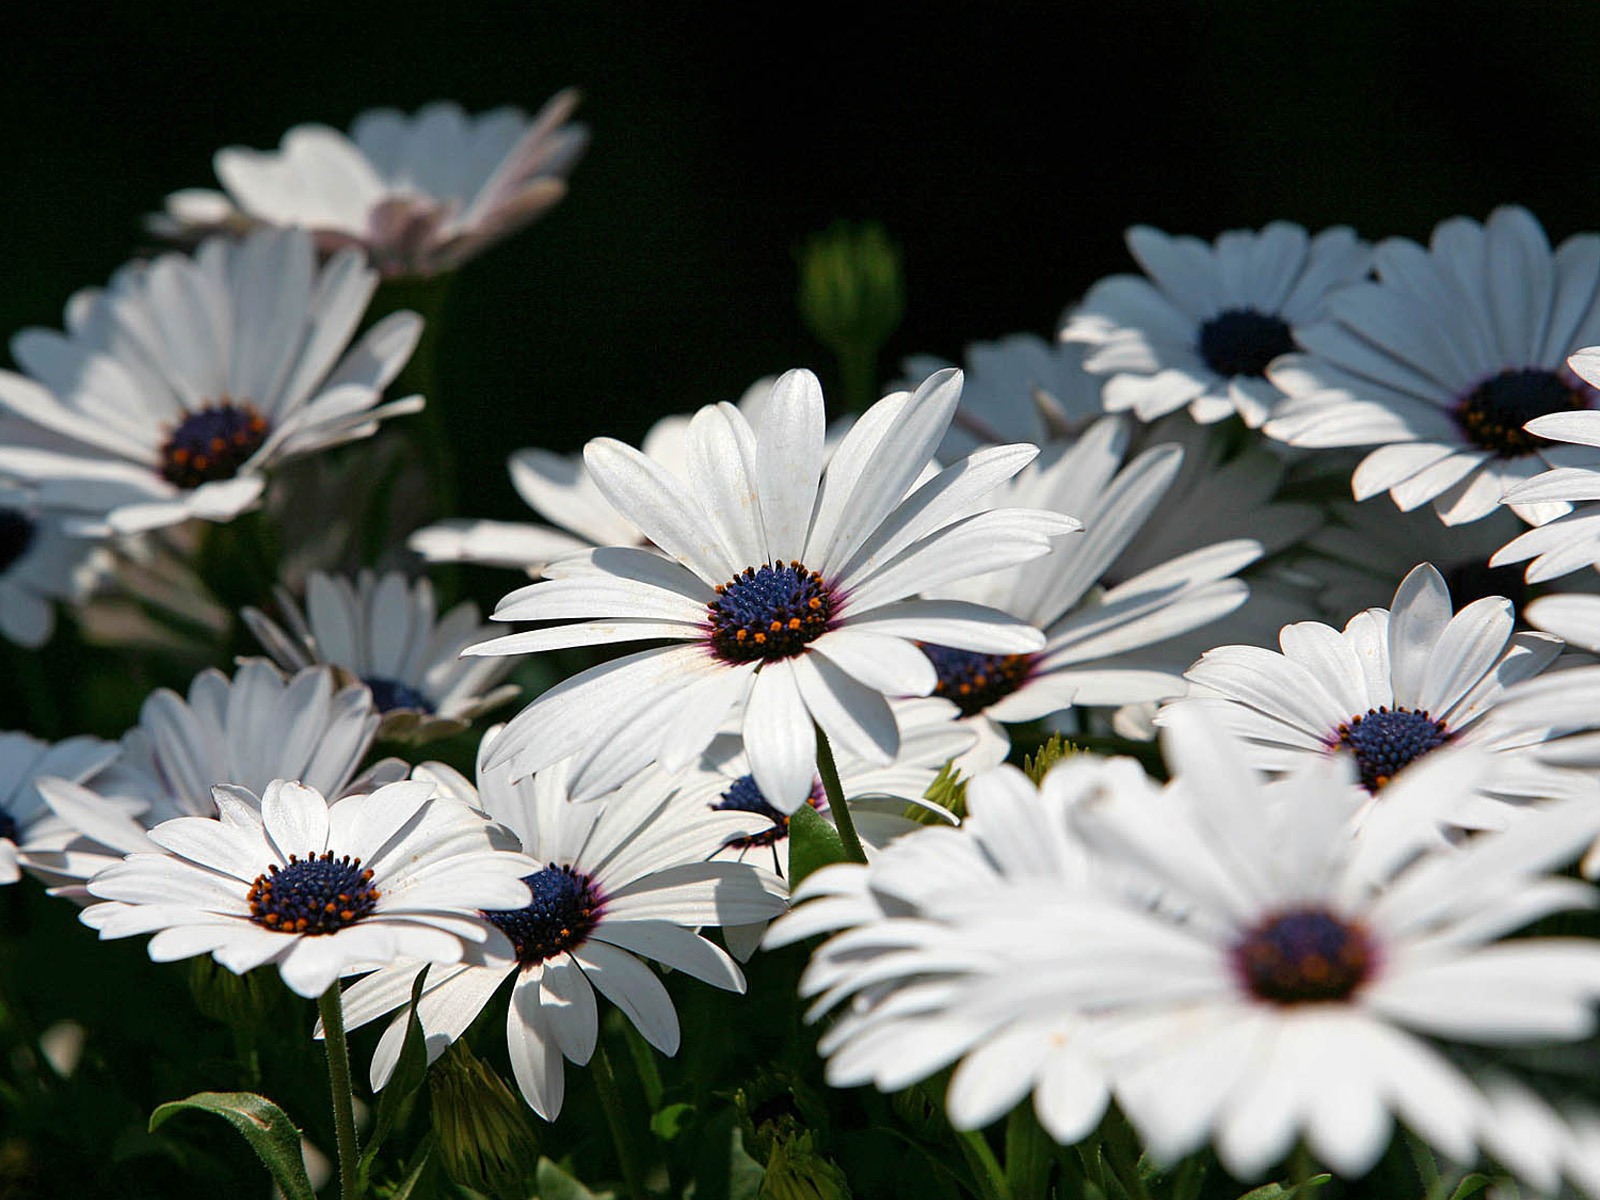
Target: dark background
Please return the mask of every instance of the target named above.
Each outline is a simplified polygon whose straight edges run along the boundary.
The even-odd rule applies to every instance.
[[[1128,267],[1120,232],[1135,221],[1205,236],[1283,216],[1315,228],[1346,221],[1368,236],[1425,236],[1436,220],[1514,200],[1531,206],[1556,238],[1596,225],[1600,4],[1360,4],[984,5],[781,6],[357,3],[307,5],[77,4],[2,18],[7,173],[0,331],[58,322],[71,290],[99,282],[145,241],[139,219],[179,186],[214,186],[210,155],[226,143],[271,148],[292,124],[317,119],[343,128],[364,107],[454,98],[473,111],[512,101],[533,110],[562,85],[580,85],[594,142],[560,208],[461,274],[445,324],[440,393],[460,448],[464,516],[518,513],[500,463],[516,445],[572,449],[601,431],[636,439],[657,415],[736,395],[758,375],[796,365],[832,366],[796,319],[794,251],[809,233],[840,217],[881,219],[903,249],[910,301],[884,371],[912,350],[958,356],[965,342],[1025,329],[1048,333],[1062,308],[1101,275]]]

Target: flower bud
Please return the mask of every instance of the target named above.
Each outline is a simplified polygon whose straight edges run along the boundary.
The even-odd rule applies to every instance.
[[[808,329],[839,358],[849,402],[859,411],[876,399],[876,365],[878,352],[900,323],[904,305],[904,287],[899,255],[879,224],[854,225],[840,222],[809,239],[801,253],[799,307]]]
[[[539,1156],[539,1141],[523,1103],[488,1064],[477,1058],[463,1040],[455,1041],[429,1072],[435,1142],[439,1159],[450,1178],[460,1186],[504,1200],[523,1200],[532,1192]]]
[[[762,1184],[762,1196],[768,1200],[849,1200],[852,1194],[843,1171],[829,1159],[814,1151],[811,1132],[807,1131],[791,1139],[777,1141],[768,1160]]]

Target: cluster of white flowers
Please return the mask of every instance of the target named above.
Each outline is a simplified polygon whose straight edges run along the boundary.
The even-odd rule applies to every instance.
[[[393,1076],[413,1010],[435,1059],[504,991],[508,1058],[524,1098],[546,1120],[563,1108],[564,1066],[595,1054],[602,996],[668,1055],[681,1040],[673,999],[642,958],[735,992],[756,949],[826,935],[802,977],[833,1083],[898,1090],[952,1066],[946,1108],[955,1127],[980,1130],[1030,1095],[1043,1129],[1065,1144],[1090,1136],[1115,1102],[1159,1161],[1212,1145],[1230,1172],[1255,1179],[1304,1142],[1331,1169],[1360,1176],[1388,1147],[1396,1118],[1452,1161],[1486,1155],[1536,1188],[1600,1189],[1596,1119],[1561,1096],[1536,1095],[1473,1047],[1589,1038],[1600,998],[1600,940],[1538,935],[1540,918],[1600,902],[1600,706],[1600,487],[1600,237],[1550,246],[1530,213],[1508,208],[1439,225],[1429,246],[1277,224],[1204,242],[1136,227],[1127,242],[1144,273],[1102,280],[1063,318],[1055,344],[1027,334],[970,349],[968,371],[919,356],[902,387],[832,428],[817,377],[797,369],[654,429],[639,449],[602,436],[576,460],[529,448],[509,459],[515,488],[555,528],[450,516],[406,533],[416,556],[527,571],[491,617],[533,627],[493,637],[470,601],[441,614],[428,579],[314,563],[236,614],[267,654],[153,693],[120,743],[0,733],[0,884],[32,871],[106,939],[148,933],[156,961],[207,954],[240,974],[268,963],[307,998],[340,986],[352,1027],[394,1014],[370,1064],[375,1090]],[[192,247],[134,263],[68,301],[64,331],[24,330],[0,379],[0,634],[31,649],[49,641],[56,602],[83,604],[127,556],[195,558],[196,535],[272,509],[285,463],[369,437],[424,399],[383,400],[419,342],[421,318],[393,311],[357,333],[384,278],[447,272],[556,202],[587,139],[564,92],[539,114],[372,111],[349,132],[297,127],[274,154],[228,148],[215,161],[224,192],[177,192],[151,228]],[[523,655],[602,649],[479,742],[476,778],[371,752],[460,734],[520,690],[504,679]],[[808,807],[866,859],[811,873],[787,914],[790,832]],[[1005,764],[1056,731],[1082,745],[1036,782]],[[1153,755],[1156,730],[1169,781],[1106,746]]]

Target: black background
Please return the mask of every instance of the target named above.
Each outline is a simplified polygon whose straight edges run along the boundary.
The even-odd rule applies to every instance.
[[[146,241],[138,219],[179,186],[214,186],[210,157],[223,144],[272,147],[292,124],[317,119],[343,128],[362,108],[454,97],[474,112],[509,101],[533,109],[564,84],[580,85],[594,141],[565,202],[535,226],[467,268],[455,284],[445,327],[440,389],[462,462],[464,516],[519,513],[500,464],[520,444],[572,450],[602,431],[635,440],[657,415],[736,395],[758,375],[796,365],[832,366],[794,315],[795,251],[807,234],[840,217],[881,219],[904,251],[910,302],[884,371],[912,350],[958,356],[964,343],[1022,329],[1048,333],[1061,310],[1099,276],[1128,267],[1120,232],[1135,221],[1205,236],[1283,216],[1315,228],[1346,221],[1368,237],[1425,236],[1437,219],[1513,201],[1532,206],[1555,238],[1596,226],[1600,4],[1365,4],[979,5],[379,4],[73,4],[4,17],[7,199],[0,282],[0,331],[58,322],[71,290],[99,282]]]

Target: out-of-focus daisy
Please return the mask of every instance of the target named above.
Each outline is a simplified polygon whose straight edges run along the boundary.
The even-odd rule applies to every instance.
[[[993,342],[980,342],[967,345],[962,366],[965,377],[961,400],[939,452],[940,461],[951,461],[985,445],[1019,442],[1043,443],[1054,438],[1075,435],[1103,413],[1101,394],[1104,379],[1083,369],[1084,347],[1070,343],[1050,342],[1032,333],[1017,333]],[[906,388],[934,373],[954,365],[933,355],[911,355],[903,362]]]
[[[1289,625],[1280,632],[1281,653],[1254,646],[1224,646],[1206,653],[1188,672],[1190,696],[1167,707],[1156,720],[1163,725],[1185,708],[1203,708],[1244,742],[1252,765],[1268,772],[1286,772],[1305,762],[1345,751],[1353,754],[1361,785],[1373,796],[1410,764],[1450,743],[1477,744],[1491,752],[1466,804],[1451,818],[1466,827],[1499,828],[1515,814],[1510,806],[1587,791],[1592,785],[1583,771],[1564,766],[1560,758],[1572,748],[1545,744],[1552,730],[1544,723],[1509,719],[1495,710],[1510,685],[1534,677],[1551,665],[1564,647],[1560,640],[1537,632],[1516,632],[1512,605],[1502,597],[1483,597],[1455,613],[1445,581],[1430,564],[1411,570],[1397,590],[1391,609],[1373,608],[1356,615],[1340,631],[1313,621]]]
[[[702,409],[689,425],[687,484],[633,448],[605,438],[589,443],[585,462],[602,492],[664,553],[611,546],[547,567],[548,580],[510,594],[495,619],[561,622],[469,648],[468,653],[499,655],[641,640],[670,642],[584,671],[547,692],[510,723],[493,753],[520,776],[574,755],[573,792],[590,799],[657,759],[670,771],[686,766],[705,748],[736,704],[743,703],[742,734],[752,773],[768,803],[788,813],[807,800],[816,774],[816,727],[842,752],[886,765],[898,750],[899,734],[887,696],[928,694],[938,682],[932,666],[912,643],[923,639],[982,653],[1030,654],[1043,639],[1022,620],[962,601],[912,598],[946,583],[1045,554],[1054,536],[1078,527],[1059,512],[986,508],[991,492],[1035,456],[1031,445],[982,450],[918,485],[960,396],[960,373],[938,373],[913,394],[895,393],[858,419],[824,468],[824,403],[814,375],[796,370],[777,380],[756,428],[731,404]]]
[[[263,230],[239,242],[211,238],[191,257],[177,253],[127,264],[104,289],[81,290],[67,304],[66,333],[28,329],[12,338],[11,351],[26,375],[0,371],[0,406],[44,434],[39,442],[0,445],[0,471],[34,487],[43,505],[76,511],[84,528],[132,533],[196,518],[224,523],[259,502],[269,469],[287,460],[372,434],[383,418],[420,409],[420,396],[379,406],[383,390],[404,366],[420,334],[421,319],[405,311],[382,319],[347,350],[378,279],[354,250],[339,254],[319,270],[310,237],[301,230]]]
[[[537,579],[550,561],[601,546],[650,546],[649,538],[611,504],[592,478],[581,455],[563,455],[531,448],[515,451],[507,462],[512,485],[529,507],[552,524],[540,524],[457,518],[443,520],[416,531],[407,542],[410,548],[430,562],[467,562],[524,570]],[[644,436],[640,452],[681,480],[688,478],[688,416],[674,414],[657,421]],[[754,425],[771,386],[771,379],[761,379],[746,390],[737,406]]]
[[[1530,592],[1516,567],[1491,567],[1490,557],[1524,526],[1509,510],[1501,510],[1469,525],[1444,526],[1431,511],[1397,512],[1387,506],[1335,501],[1327,505],[1329,521],[1306,540],[1303,553],[1292,557],[1292,570],[1313,583],[1319,616],[1341,624],[1364,609],[1385,606],[1402,579],[1420,562],[1430,563],[1440,572],[1458,603],[1496,594],[1510,599],[1520,612]]]
[[[1153,1157],[1171,1161],[1211,1138],[1230,1172],[1254,1178],[1287,1154],[1298,1135],[1330,1169],[1356,1177],[1372,1166],[1390,1141],[1393,1114],[1451,1159],[1470,1163],[1486,1114],[1480,1089],[1426,1039],[1494,1045],[1576,1041],[1592,1034],[1600,988],[1600,949],[1588,940],[1541,937],[1496,940],[1547,913],[1594,904],[1592,888],[1546,873],[1563,865],[1600,830],[1600,813],[1590,799],[1559,802],[1504,833],[1480,836],[1463,846],[1418,843],[1416,831],[1472,792],[1482,753],[1454,748],[1397,779],[1382,829],[1370,822],[1351,835],[1365,805],[1345,760],[1308,760],[1277,783],[1262,783],[1245,764],[1246,749],[1198,712],[1176,713],[1164,746],[1175,776],[1159,813],[1115,794],[1085,810],[1085,834],[1132,868],[1142,866],[1163,902],[1086,905],[1074,899],[1031,907],[1037,953],[1013,965],[1019,976],[1047,979],[1054,1003],[1115,1019],[1119,1027],[1098,1044],[1119,1099]]]
[[[119,760],[86,786],[48,779],[40,788],[52,808],[93,845],[79,844],[51,860],[51,870],[64,879],[85,879],[130,851],[151,849],[146,830],[179,816],[215,817],[213,788],[234,783],[260,795],[275,778],[294,778],[332,799],[404,777],[406,767],[397,760],[382,760],[357,779],[355,774],[372,743],[380,721],[365,687],[339,686],[330,667],[310,667],[287,680],[265,660],[246,660],[232,680],[210,668],[192,680],[186,699],[165,688],[151,693],[141,708],[140,723],[123,736]]]
[[[1535,417],[1594,407],[1599,392],[1565,368],[1569,354],[1600,339],[1600,298],[1589,285],[1600,265],[1600,237],[1573,236],[1553,252],[1538,221],[1523,208],[1498,208],[1483,225],[1460,217],[1439,224],[1428,249],[1400,237],[1382,242],[1375,251],[1378,281],[1345,288],[1328,302],[1328,319],[1295,332],[1304,353],[1277,361],[1269,376],[1287,395],[1264,428],[1266,435],[1299,447],[1373,446],[1351,478],[1355,498],[1363,501],[1386,491],[1405,512],[1430,502],[1447,525],[1479,520],[1500,506],[1505,490],[1547,467],[1593,458],[1593,452],[1558,446],[1523,428]],[[1548,519],[1562,509],[1519,503],[1513,506],[1528,520]]]
[[[32,853],[59,851],[74,839],[77,831],[50,810],[36,785],[39,778],[48,775],[80,784],[105,767],[117,756],[117,745],[86,736],[73,737],[52,745],[20,732],[0,732],[0,886],[17,882]]]
[[[1073,827],[1072,812],[1087,797],[1128,790],[1154,803],[1157,789],[1135,762],[1083,755],[1052,771],[1038,790],[1013,766],[977,775],[967,785],[968,816],[959,828],[922,830],[891,845],[867,867],[836,865],[810,875],[796,892],[797,907],[773,925],[765,944],[777,947],[823,933],[838,933],[818,948],[801,978],[800,994],[817,998],[808,1020],[832,1011],[834,1020],[819,1043],[829,1083],[839,1087],[871,1083],[885,1091],[897,1091],[955,1063],[945,1100],[950,1121],[960,1129],[980,1128],[1000,1118],[1031,1092],[1041,1125],[1063,1145],[1079,1141],[1096,1127],[1110,1098],[1110,1082],[1091,1045],[1091,1019],[1063,1004],[1050,1008],[1032,1001],[1048,983],[1035,972],[1010,970],[1018,949],[1015,936],[988,938],[966,927],[988,905],[1009,906],[1033,887],[1059,897],[1095,898],[1107,881]],[[1031,908],[1009,910],[1019,930]]]
[[[938,675],[935,694],[955,702],[964,715],[1009,724],[1035,720],[1074,706],[1120,706],[1180,695],[1186,649],[1172,650],[1172,640],[1234,611],[1247,599],[1249,587],[1233,575],[1260,556],[1261,544],[1249,538],[1231,538],[1150,564],[1107,587],[1106,575],[1156,511],[1180,470],[1185,452],[1177,445],[1155,445],[1125,464],[1130,422],[1105,417],[1071,445],[1057,444],[1002,491],[996,501],[1079,514],[1087,532],[1059,545],[1048,558],[940,588],[938,594],[989,605],[1045,630],[1047,642],[1039,651],[1003,654],[952,647],[933,635],[922,644]],[[1209,514],[1197,511],[1189,529],[1200,529]]]
[[[1506,502],[1519,505],[1554,506],[1559,515],[1509,541],[1493,558],[1496,566],[1528,562],[1526,577],[1530,583],[1548,581],[1587,567],[1600,568],[1600,491],[1600,459],[1592,458],[1600,444],[1600,413],[1589,411],[1548,413],[1527,423],[1526,432],[1570,447],[1592,457],[1580,465],[1559,466],[1507,489]],[[1600,345],[1573,354],[1567,363],[1574,374],[1591,388],[1600,389]]]
[[[58,600],[73,602],[83,600],[108,571],[111,559],[107,548],[95,539],[69,536],[64,530],[62,514],[40,510],[26,491],[0,484],[0,636],[32,649],[48,641],[55,627],[54,603]]]
[[[298,125],[285,134],[276,152],[229,146],[215,154],[214,168],[225,192],[189,188],[167,197],[165,212],[149,220],[154,233],[179,238],[258,225],[297,226],[311,231],[324,251],[359,246],[385,275],[433,275],[452,270],[552,207],[566,194],[566,177],[588,143],[587,129],[567,121],[579,101],[576,91],[559,92],[532,119],[515,107],[502,107],[471,117],[452,102],[433,102],[409,117],[393,109],[373,109],[358,115],[347,135],[320,124]]]
[[[1246,766],[1244,748],[1200,712],[1181,712],[1164,734],[1174,782],[1158,793],[1131,762],[1122,776],[1076,758],[1057,768],[1033,803],[992,804],[978,780],[968,790],[987,822],[981,848],[971,828],[926,831],[901,840],[868,866],[834,866],[807,879],[797,909],[773,928],[769,943],[842,929],[818,950],[801,986],[823,1009],[845,1005],[822,1045],[832,1080],[899,1087],[960,1057],[947,1105],[957,1126],[981,1127],[1032,1091],[1043,1124],[1063,1143],[1088,1133],[1113,1094],[1154,1159],[1171,1162],[1211,1139],[1229,1172],[1251,1179],[1281,1160],[1301,1136],[1314,1154],[1342,1175],[1361,1176],[1388,1146],[1394,1115],[1454,1161],[1471,1162],[1491,1109],[1482,1090],[1427,1039],[1493,1044],[1578,1040],[1593,1032],[1600,989],[1600,948],[1580,939],[1500,937],[1547,913],[1593,904],[1592,888],[1550,875],[1600,830],[1600,813],[1590,801],[1560,802],[1511,830],[1455,846],[1428,843],[1421,832],[1471,788],[1482,752],[1456,748],[1402,776],[1384,821],[1360,825],[1365,793],[1352,784],[1348,760],[1311,759],[1281,780],[1265,783]],[[941,886],[916,883],[936,866]]]
[[[592,804],[571,804],[563,764],[512,784],[505,769],[487,770],[480,749],[479,792],[449,768],[434,763],[418,770],[454,794],[477,798],[478,806],[515,833],[535,866],[525,880],[533,901],[525,906],[486,906],[480,916],[508,939],[513,953],[478,952],[456,967],[430,967],[417,1010],[431,1060],[462,1035],[506,979],[513,980],[506,1016],[507,1045],[518,1086],[531,1107],[548,1121],[558,1117],[564,1097],[563,1057],[581,1065],[590,1059],[599,1032],[595,990],[618,1006],[651,1044],[669,1056],[677,1051],[680,1027],[671,999],[657,976],[636,958],[638,954],[725,990],[744,991],[743,975],[727,954],[697,932],[701,926],[764,921],[783,909],[782,888],[776,879],[740,862],[708,861],[729,839],[756,833],[766,821],[759,814],[706,809],[689,814],[657,777]],[[407,1004],[420,962],[390,965],[351,986],[344,994],[345,1020],[352,1029]],[[403,1045],[406,1019],[403,1012],[382,1035],[370,1069],[374,1089],[386,1085]]]
[[[1209,245],[1193,237],[1173,237],[1149,227],[1137,226],[1127,232],[1128,248],[1146,275],[1117,275],[1098,282],[1069,316],[1060,336],[1091,347],[1083,363],[1089,371],[1108,376],[1103,399],[1107,411],[1131,411],[1145,422],[1186,407],[1196,422],[1213,423],[1237,413],[1252,428],[1261,425],[1281,395],[1266,376],[1269,363],[1294,350],[1297,333],[1326,315],[1330,295],[1367,275],[1372,252],[1349,228],[1335,226],[1311,238],[1301,226],[1276,221],[1259,231],[1227,231]]]
[[[460,652],[488,633],[473,602],[462,602],[438,619],[432,583],[424,577],[408,583],[404,575],[393,571],[380,577],[363,570],[353,582],[314,571],[307,580],[305,612],[281,589],[277,601],[287,628],[281,627],[255,608],[245,608],[241,615],[271,656],[287,670],[298,670],[315,663],[327,663],[353,674],[370,690],[374,707],[383,715],[379,737],[425,740],[460,732],[478,715],[516,696],[516,685],[492,686],[511,666],[510,662],[463,660]]]
[[[235,784],[215,789],[216,818],[178,817],[150,830],[159,853],[135,853],[99,872],[88,884],[90,894],[107,902],[91,905],[80,917],[104,939],[154,933],[148,952],[158,963],[205,953],[236,974],[275,962],[287,986],[305,997],[318,997],[346,970],[404,959],[454,963],[468,946],[485,942],[493,932],[477,919],[478,909],[516,906],[529,898],[523,879],[537,864],[497,846],[489,823],[468,805],[440,795],[431,780],[403,781],[331,804],[319,792],[298,782],[276,780],[259,796]]]

